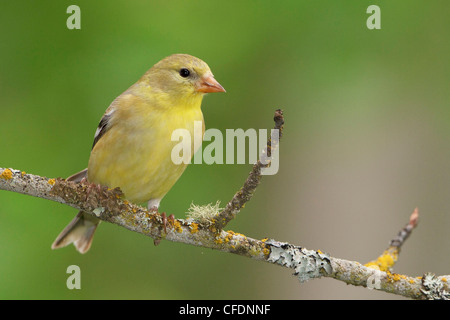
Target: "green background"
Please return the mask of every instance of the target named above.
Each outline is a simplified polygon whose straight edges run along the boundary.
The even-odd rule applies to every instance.
[[[49,177],[66,177],[86,167],[96,127],[106,107],[157,61],[173,53],[187,53],[200,57],[209,64],[217,79],[227,90],[227,94],[210,94],[202,104],[207,128],[229,129],[272,128],[274,109],[283,108],[286,120],[285,130],[280,149],[280,170],[276,176],[265,176],[253,199],[228,227],[232,230],[259,239],[267,237],[327,252],[333,256],[363,263],[376,258],[405,224],[414,208],[418,205],[421,215],[419,226],[405,244],[394,270],[399,273],[420,277],[424,273],[449,274],[450,178],[450,45],[447,1],[115,1],[2,1],[0,8],[0,167],[9,167]],[[393,295],[355,287],[330,279],[319,279],[300,285],[290,270],[238,256],[166,241],[155,247],[151,239],[107,223],[100,224],[90,252],[79,255],[72,246],[56,251],[50,249],[51,242],[77,212],[64,205],[0,190],[0,299],[313,299],[320,298],[361,299],[398,299]],[[252,165],[203,165],[190,166],[162,202],[161,210],[183,218],[191,202],[205,204],[220,200],[224,205],[241,186]],[[375,3],[381,7],[381,31],[366,28],[367,7]],[[71,3],[81,7],[81,31],[66,28],[67,8]],[[81,290],[68,290],[66,268],[74,264],[81,267]]]

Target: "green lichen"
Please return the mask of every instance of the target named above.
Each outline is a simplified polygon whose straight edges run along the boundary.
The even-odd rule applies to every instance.
[[[218,201],[214,204],[211,203],[206,205],[196,205],[192,203],[187,212],[187,217],[193,220],[198,222],[203,225],[208,226],[213,224],[213,220],[216,215],[223,210],[220,206],[220,201]]]

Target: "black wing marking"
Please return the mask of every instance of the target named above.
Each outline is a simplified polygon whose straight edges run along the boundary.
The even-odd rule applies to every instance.
[[[99,124],[95,135],[93,144],[92,148],[95,148],[94,147],[101,137],[108,131],[110,126],[108,126],[110,120],[114,110],[110,110],[112,111],[107,112],[102,118]],[[88,168],[74,174],[66,179],[68,181],[80,182],[83,178],[87,178],[87,172]]]
[[[103,135],[108,131],[110,126],[108,126],[110,120],[113,112],[108,112],[110,113],[106,113],[102,118],[99,124],[96,132],[94,138],[94,140],[92,148],[93,149],[96,144]]]

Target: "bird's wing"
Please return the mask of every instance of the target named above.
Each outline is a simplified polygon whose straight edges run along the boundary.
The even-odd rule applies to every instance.
[[[99,140],[110,128],[109,123],[111,118],[114,111],[114,109],[112,108],[106,112],[101,119],[95,134],[92,149],[93,149],[96,144]]]
[[[110,120],[113,112],[114,110],[112,107],[111,109],[107,109],[107,112],[103,115],[102,119],[101,119],[94,137],[94,140],[92,148],[94,148],[94,147],[101,137],[109,130],[110,126],[108,126]],[[87,169],[88,171],[87,167],[86,169],[72,175],[66,179],[67,181],[80,182],[83,178],[87,178]]]

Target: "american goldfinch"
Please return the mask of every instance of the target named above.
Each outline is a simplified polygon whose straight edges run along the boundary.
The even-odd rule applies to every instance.
[[[202,98],[206,93],[225,92],[224,88],[216,81],[208,65],[200,59],[186,54],[174,54],[160,61],[150,69],[133,85],[113,101],[104,114],[96,131],[88,165],[88,168],[68,178],[69,180],[78,182],[85,178],[91,183],[105,185],[111,188],[119,187],[127,200],[137,204],[146,203],[149,209],[157,210],[161,200],[172,187],[186,168],[187,163],[175,164],[171,158],[172,148],[178,143],[171,140],[172,132],[177,129],[187,129],[194,138],[194,121],[202,121],[202,137],[205,129],[201,107]],[[94,233],[100,221],[91,215],[79,212],[69,225],[61,232],[52,245],[52,249],[63,247],[72,242],[80,253],[89,251]],[[193,139],[191,139],[191,156],[195,153]]]

